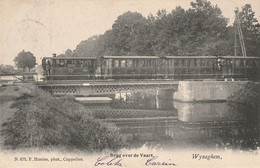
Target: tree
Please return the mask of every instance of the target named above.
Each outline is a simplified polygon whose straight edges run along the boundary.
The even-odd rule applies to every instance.
[[[13,73],[14,71],[14,67],[11,65],[5,65],[1,64],[0,67],[0,73]]]
[[[210,55],[210,46],[213,46],[219,43],[226,31],[227,23],[228,20],[222,16],[222,12],[217,5],[211,5],[210,1],[204,0],[196,0],[195,2],[191,2],[191,8],[185,10],[180,7],[175,7],[177,8],[170,13],[168,15],[165,10],[159,10],[156,17],[151,16],[148,18],[151,24],[152,28],[152,36],[151,41],[153,41],[153,50],[156,55]]]
[[[119,16],[112,26],[112,29],[108,30],[102,35],[94,36],[80,43],[73,54],[76,56],[90,56],[97,57],[105,55],[155,55],[159,56],[168,55],[212,55],[217,56],[230,55],[234,55],[234,26],[228,26],[228,19],[222,16],[222,12],[217,5],[213,5],[207,0],[196,0],[190,3],[191,7],[186,10],[180,7],[177,7],[169,13],[164,10],[158,10],[157,15],[149,15],[148,18],[143,17],[140,13],[134,12],[127,12]],[[248,4],[244,6],[239,14],[247,52],[249,56],[260,56],[260,48],[258,47],[260,44],[260,26],[250,5]],[[67,51],[64,56],[72,54]]]
[[[25,71],[25,68],[29,68],[29,72],[30,70],[30,69],[34,68],[36,64],[36,59],[35,57],[30,51],[26,52],[24,50],[22,51],[19,53],[18,53],[17,57],[15,57],[14,61],[17,67],[19,68],[23,68],[23,71]]]
[[[141,13],[133,12],[126,12],[118,17],[114,24],[112,26],[112,34],[113,34],[112,38],[115,53],[113,54],[118,55],[151,55],[151,45],[148,40],[147,38],[149,34],[149,28],[147,19],[140,14]]]
[[[93,36],[84,41],[80,42],[80,44],[78,44],[74,53],[72,53],[76,56],[83,57],[96,57],[102,55],[102,54],[104,51],[104,47],[102,47],[102,42],[101,44],[102,38],[100,37],[105,35],[98,36],[96,35],[94,36]],[[65,54],[67,55],[66,52]]]
[[[220,39],[221,41],[225,34],[228,21],[227,19],[222,16],[222,12],[221,11],[217,5],[211,5],[210,1],[204,0],[196,0],[196,2],[191,2],[191,4],[192,8],[187,11],[188,18],[189,22],[189,27],[185,33],[185,35],[189,35],[188,41],[192,41],[191,45],[189,42],[188,48],[190,48],[194,51],[196,51],[191,54],[193,55],[209,55],[210,53],[210,47],[216,45],[217,42],[217,45]]]
[[[73,55],[73,51],[70,49],[68,49],[65,51],[65,55],[68,57],[72,57]]]
[[[246,50],[248,56],[260,56],[260,51],[259,47],[260,43],[260,25],[255,17],[255,13],[252,9],[251,5],[250,4],[246,4],[246,5],[242,7],[242,10],[239,14],[241,24],[241,28],[243,33]]]
[[[73,51],[71,49],[67,49],[63,55],[63,53],[58,55],[57,57],[73,57],[74,55]]]

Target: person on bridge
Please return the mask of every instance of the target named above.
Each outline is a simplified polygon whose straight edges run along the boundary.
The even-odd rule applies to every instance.
[[[48,76],[51,75],[51,64],[49,60],[48,59],[46,66],[46,72]]]

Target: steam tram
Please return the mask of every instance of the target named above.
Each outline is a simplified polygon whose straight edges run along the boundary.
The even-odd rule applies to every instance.
[[[79,80],[94,79],[97,72],[97,59],[93,57],[76,57],[78,58],[72,57],[44,57],[42,60],[42,65],[44,73],[43,72],[44,78],[44,79],[49,80]]]
[[[258,57],[225,56],[221,57],[211,56],[165,56],[161,57],[153,56],[104,56],[99,58],[91,57],[46,57],[42,59],[42,64],[44,72],[45,80],[82,80],[105,79],[162,79],[191,80],[195,79],[199,80],[208,79],[213,79],[222,80],[225,78],[239,79],[260,80],[260,58]]]

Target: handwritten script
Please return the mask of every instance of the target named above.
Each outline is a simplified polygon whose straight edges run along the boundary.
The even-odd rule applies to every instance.
[[[147,166],[176,166],[176,164],[171,162],[165,162],[157,161],[158,157],[159,156],[153,156],[153,157],[148,159],[145,164]]]
[[[94,165],[95,166],[105,166],[103,165],[108,166],[122,166],[122,162],[121,164],[122,158],[114,157],[112,157],[112,158],[108,156],[103,156],[105,157],[99,157]]]
[[[95,163],[94,166],[118,166],[122,167],[123,166],[122,162],[123,158],[117,157],[103,156],[105,157],[99,157]],[[168,162],[162,161],[158,161],[158,156],[153,156],[151,157],[145,161],[145,166],[176,166],[176,164],[169,160]]]

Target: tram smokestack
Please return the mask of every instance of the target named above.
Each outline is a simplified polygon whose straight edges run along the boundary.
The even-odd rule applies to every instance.
[[[52,57],[56,57],[56,53],[51,54],[54,56]]]

